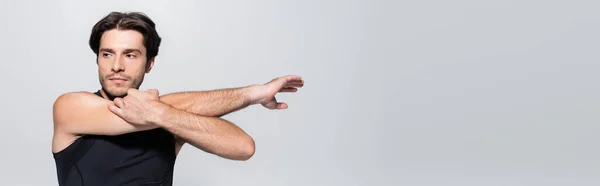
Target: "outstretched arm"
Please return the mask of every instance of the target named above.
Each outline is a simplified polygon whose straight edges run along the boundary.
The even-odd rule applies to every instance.
[[[249,93],[255,86],[246,86],[248,87],[231,88],[206,91],[187,91],[167,94],[159,97],[161,101],[167,103],[176,108],[192,113],[204,116],[220,117],[244,108],[250,105]]]
[[[235,89],[222,89],[212,93],[209,91],[192,96],[179,93],[179,97],[180,101],[174,101],[176,94],[172,94],[172,99],[165,96],[159,99],[157,91],[148,91],[153,94],[148,98],[149,94],[133,89],[128,92],[128,96],[123,99],[118,98],[114,100],[115,106],[110,108],[112,112],[130,122],[143,123],[150,123],[165,129],[177,136],[178,140],[178,149],[185,142],[189,143],[197,148],[205,151],[225,158],[239,160],[245,160],[251,157],[254,153],[254,140],[241,129],[229,121],[216,117],[202,116],[202,114],[210,114],[212,107],[218,109],[219,98],[235,100],[235,96],[224,96],[227,91],[237,92]],[[297,76],[285,76],[274,79],[263,85],[254,85],[246,88],[247,94],[242,93],[238,96],[244,99],[249,99],[241,102],[246,102],[250,105],[259,103],[269,109],[284,109],[288,107],[287,103],[279,102],[275,99],[275,94],[282,92],[296,92],[298,87],[303,87],[303,81]],[[231,107],[225,106],[222,113],[230,112],[236,109],[236,106]],[[184,99],[187,95],[188,99],[195,98],[199,98],[190,104]],[[209,103],[205,104],[197,100],[203,100]],[[156,96],[157,101],[152,101],[154,96]],[[224,94],[218,94],[219,91]],[[210,97],[211,94],[216,96]]]
[[[289,75],[276,78],[269,82],[263,85],[252,85],[243,87],[212,90],[208,91],[191,91],[172,93],[161,96],[160,100],[178,109],[204,116],[220,117],[252,105],[260,103],[264,106],[270,109],[282,109],[287,108],[287,104],[283,103],[278,104],[274,98],[275,93],[280,92],[296,92],[298,88],[303,87],[304,81],[300,76]]]

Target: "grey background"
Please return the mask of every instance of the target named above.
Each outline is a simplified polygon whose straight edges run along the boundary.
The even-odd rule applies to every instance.
[[[277,98],[290,104],[289,110],[273,111],[254,106],[225,117],[239,125],[255,138],[258,150],[251,160],[244,162],[228,161],[185,146],[176,164],[175,185],[445,185],[510,186],[533,185],[600,185],[599,115],[600,107],[598,80],[600,37],[600,14],[598,1],[491,0],[371,1],[298,0],[294,1],[125,1],[25,0],[0,2],[0,38],[2,99],[0,174],[3,185],[57,185],[55,168],[51,152],[52,121],[51,114],[53,100],[63,93],[73,91],[94,91],[99,88],[95,58],[87,43],[92,25],[111,11],[143,11],[156,21],[159,32],[164,39],[155,68],[144,83],[142,89],[157,88],[163,93],[233,87],[266,82],[277,76],[296,74],[304,77],[307,85],[297,93],[281,95]]]

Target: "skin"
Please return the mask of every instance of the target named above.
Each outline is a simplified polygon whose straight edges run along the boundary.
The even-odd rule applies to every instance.
[[[106,32],[102,35],[98,59],[98,71],[100,82],[106,95],[110,97],[122,97],[126,95],[127,91],[131,88],[139,88],[144,79],[144,75],[150,72],[154,64],[154,59],[150,59],[147,64],[146,49],[143,44],[143,36],[138,32],[131,30],[120,30],[114,29]]]
[[[255,149],[254,140],[240,128],[231,122],[219,117],[255,104],[260,104],[268,109],[287,109],[288,105],[275,99],[276,94],[282,92],[296,92],[305,82],[298,76],[290,75],[276,78],[265,84],[257,84],[244,87],[223,89],[208,91],[190,91],[175,93],[159,96],[158,90],[152,89],[144,91],[138,90],[146,74],[150,72],[154,64],[154,59],[146,60],[146,49],[143,44],[143,38],[140,33],[130,30],[118,30],[114,29],[104,33],[101,39],[100,51],[98,55],[98,71],[101,84],[103,99],[89,92],[74,92],[66,93],[58,97],[53,106],[54,132],[52,146],[52,152],[58,152],[70,145],[74,140],[86,134],[105,135],[117,135],[159,128],[163,128],[176,135],[176,154],[187,143],[201,150],[225,158],[235,160],[247,160],[253,156]]]

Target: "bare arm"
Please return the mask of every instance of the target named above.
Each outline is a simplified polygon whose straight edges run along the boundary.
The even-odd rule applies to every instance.
[[[209,117],[193,114],[176,108],[164,102],[160,101],[157,90],[140,91],[135,89],[129,89],[126,97],[113,99],[114,105],[110,106],[109,110],[117,116],[131,123],[141,123],[145,125],[157,126],[167,130],[177,137],[177,141],[176,154],[185,141],[189,143],[197,148],[205,151],[225,158],[237,160],[245,160],[251,157],[254,152],[254,140],[241,129],[232,123],[223,119],[216,117]]]
[[[263,85],[253,85],[236,88],[230,88],[205,91],[190,91],[167,94],[160,97],[161,101],[181,110],[204,116],[220,117],[252,105],[260,103],[265,107],[269,109],[286,109],[288,104],[276,102],[274,95],[279,92],[295,92],[304,85],[304,81],[300,76],[290,75],[278,77]]]
[[[247,160],[253,156],[255,148],[254,140],[240,128],[228,121],[220,118],[202,116],[183,111],[168,105],[163,104],[159,106],[162,111],[150,122],[163,128],[169,131],[180,138],[180,140],[184,141],[203,151],[225,158],[233,160]]]
[[[174,108],[198,115],[198,117],[204,116],[213,117],[220,117],[244,108],[250,105],[250,101],[247,93],[252,89],[252,85],[247,87],[222,89],[207,91],[187,91],[167,94],[159,97],[160,101]],[[210,150],[203,147],[198,141],[198,139],[194,140],[188,136],[187,138],[178,132],[179,133],[174,133],[176,140],[176,153],[178,153],[185,143],[189,143],[199,149],[209,152]],[[228,121],[218,120],[214,124],[234,125]],[[205,137],[204,133],[198,133],[198,138]],[[189,126],[189,122],[187,127],[198,128],[203,126]],[[186,131],[184,135],[189,135],[190,131]],[[222,152],[210,152],[219,155]],[[239,129],[235,124],[233,127]],[[222,155],[231,157],[233,155]],[[253,151],[253,147],[252,149],[246,151]]]
[[[255,85],[250,86],[235,88],[220,89],[207,91],[189,91],[166,94],[160,97],[161,101],[181,110],[200,115],[205,116],[220,117],[244,108],[251,104],[249,94]]]
[[[85,92],[73,92],[61,95],[55,102],[53,106],[53,117],[55,132],[56,133],[67,135],[81,135],[85,134],[102,135],[117,135],[139,131],[148,130],[158,128],[158,126],[148,125],[139,125],[127,122],[113,113],[108,109],[108,105],[111,101],[99,97],[93,94]]]
[[[227,121],[204,117],[205,116],[219,117],[246,107],[253,104],[260,104],[269,109],[286,109],[288,105],[282,102],[277,102],[274,96],[279,92],[296,92],[298,88],[302,87],[304,82],[300,76],[289,75],[274,79],[263,85],[254,85],[238,88],[232,88],[207,91],[181,92],[168,94],[160,97],[161,101],[177,109],[183,110],[198,115],[191,120],[197,120],[199,117],[202,122],[180,122],[183,120],[170,120],[176,123],[169,127],[171,132],[175,134],[177,147],[176,153],[187,142],[198,148],[224,157],[235,158],[236,154],[243,159],[247,156],[252,156],[254,149],[254,143],[251,137],[247,136],[242,130]],[[234,140],[222,140],[220,144],[205,140],[210,137],[215,138],[234,138]],[[238,148],[237,153],[230,151],[232,148]],[[217,129],[212,134],[210,129]],[[210,123],[205,122],[210,120],[215,121]],[[180,114],[190,115],[185,113],[181,112]]]
[[[88,92],[74,92],[61,95],[55,102],[53,108],[54,131],[53,146],[53,151],[57,152],[65,148],[77,137],[83,135],[119,135],[134,132],[153,129],[161,127],[148,121],[156,116],[157,107],[149,106],[148,105],[156,105],[159,100],[153,100],[147,96],[145,92],[136,91],[136,97],[119,98],[112,101],[104,99]],[[231,159],[246,159],[254,153],[253,140],[239,128],[230,122],[216,117],[201,117],[169,106],[171,114],[167,115],[177,121],[177,126],[182,125],[172,129],[177,139],[176,154],[186,141],[200,149]],[[117,107],[125,107],[124,101],[133,107],[138,103],[151,103],[137,110],[129,110],[125,113]],[[207,136],[217,139],[228,139],[215,144],[213,140],[204,141]],[[230,140],[237,140],[251,142],[243,144],[233,144]],[[205,131],[197,129],[206,127],[214,130]],[[158,105],[178,105],[170,103],[160,103]]]

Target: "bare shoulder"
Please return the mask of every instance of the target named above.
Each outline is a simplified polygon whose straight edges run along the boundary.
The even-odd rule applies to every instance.
[[[65,93],[61,95],[54,101],[53,110],[56,113],[60,113],[64,111],[70,111],[68,112],[78,111],[74,109],[82,109],[82,107],[92,107],[97,106],[100,104],[105,104],[109,101],[95,95],[94,93],[82,91],[72,92]]]
[[[85,112],[86,108],[92,107],[90,103],[97,102],[103,100],[91,92],[79,91],[77,92],[71,92],[65,93],[57,97],[53,105],[53,117],[54,131],[52,147],[53,152],[58,152],[70,145],[73,141],[79,137],[79,136],[69,133],[66,129],[68,124],[73,123],[72,120],[77,119],[73,117],[81,116]]]
[[[106,107],[106,103],[109,101],[99,97],[91,92],[79,91],[77,92],[71,92],[65,93],[61,95],[54,101],[53,108],[53,114],[55,129],[57,125],[61,125],[67,122],[74,117],[80,117],[83,115],[98,109],[101,108]]]
[[[65,93],[61,95],[55,100],[54,105],[57,106],[61,106],[65,104],[79,103],[81,101],[90,101],[97,100],[101,99],[101,98],[90,92],[82,91],[78,91],[76,92],[71,92]]]

